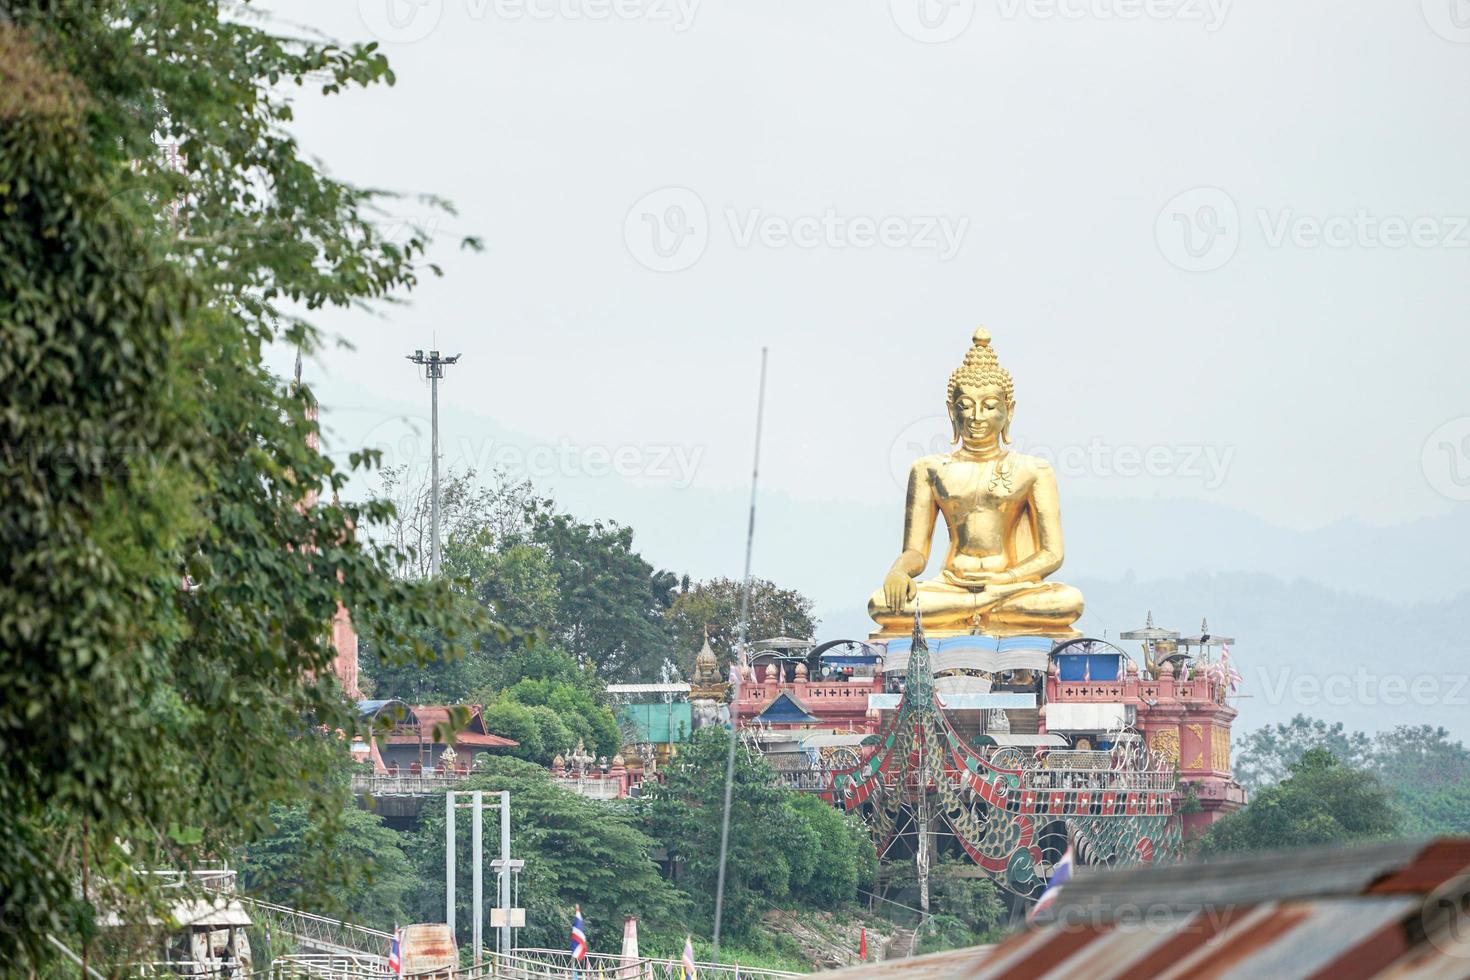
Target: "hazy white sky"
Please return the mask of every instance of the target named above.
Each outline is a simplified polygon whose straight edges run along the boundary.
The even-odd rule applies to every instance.
[[[870,535],[897,546],[902,469],[943,433],[944,383],[982,322],[1017,382],[1019,444],[1057,459],[1064,497],[1196,497],[1299,529],[1352,518],[1383,525],[1446,513],[1470,496],[1470,185],[1469,181],[1470,11],[1462,0],[1380,2],[1171,0],[316,0],[278,11],[345,40],[381,40],[399,75],[396,88],[297,102],[301,141],[337,174],[363,184],[446,195],[462,213],[437,222],[445,273],[381,316],[334,314],[321,321],[356,344],[309,365],[335,448],[378,443],[394,461],[428,456],[412,420],[428,417],[428,394],[402,356],[419,346],[465,355],[440,392],[448,463],[521,466],[587,516],[619,516],[669,543],[648,503],[687,493],[742,495],[748,479],[759,347],[771,347],[763,489],[798,500],[888,506],[892,523],[869,528],[766,528],[782,536]],[[484,254],[457,251],[462,233],[483,236]],[[403,214],[434,221],[428,209],[404,203]]]

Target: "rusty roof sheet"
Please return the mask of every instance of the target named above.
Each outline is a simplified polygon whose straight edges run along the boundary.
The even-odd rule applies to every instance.
[[[1057,902],[1040,917],[1043,922],[1068,917],[1107,922],[1115,916],[1135,917],[1142,909],[1154,915],[1188,915],[1208,907],[1243,906],[1271,900],[1364,894],[1372,886],[1408,869],[1429,846],[1424,841],[1397,841],[1350,847],[1300,849],[1165,866],[1139,866],[1113,870],[1083,868],[1060,894]]]
[[[1430,842],[1414,841],[1281,852],[1176,866],[1083,873],[1065,887],[1044,921],[1015,934],[992,951],[966,950],[856,968],[845,975],[922,979],[941,976],[1070,978],[1205,977],[1239,980],[1269,977],[1317,976],[1338,979],[1378,976],[1413,980],[1470,976],[1470,931],[1463,928],[1470,905],[1470,838],[1444,838]]]
[[[824,980],[845,980],[879,976],[896,980],[945,980],[949,978],[974,976],[994,947],[980,946],[912,957],[864,964],[821,974]]]

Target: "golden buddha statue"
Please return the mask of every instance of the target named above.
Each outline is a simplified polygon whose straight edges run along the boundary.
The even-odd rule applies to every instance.
[[[918,612],[928,633],[941,635],[980,632],[995,635],[1041,635],[1059,638],[1078,636],[1071,626],[1083,610],[1083,595],[1074,587],[1043,580],[1061,566],[1064,554],[1055,474],[1047,461],[1006,449],[1015,403],[1013,381],[990,347],[990,334],[983,327],[975,332],[972,346],[948,383],[948,404],[957,449],[919,459],[911,466],[907,489],[902,552],[869,603],[869,613],[882,629],[875,636],[907,635]],[[943,514],[951,542],[941,575],[922,582],[914,580],[927,566],[937,515]]]

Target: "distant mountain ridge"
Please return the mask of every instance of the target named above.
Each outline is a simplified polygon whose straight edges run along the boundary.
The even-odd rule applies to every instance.
[[[1234,657],[1246,680],[1236,730],[1244,731],[1303,712],[1374,732],[1401,723],[1441,723],[1459,737],[1470,739],[1470,688],[1457,689],[1470,664],[1465,652],[1470,622],[1470,507],[1391,527],[1344,521],[1307,531],[1284,528],[1237,510],[1198,500],[1063,498],[1068,559],[1057,577],[1082,588],[1088,605],[1078,628],[1109,637],[1141,623],[1150,609],[1159,622],[1189,633],[1207,616],[1213,628],[1239,638]],[[763,491],[757,515],[753,572],[813,598],[823,638],[865,637],[871,628],[865,605],[899,550],[902,497],[880,507],[840,500],[822,502]],[[549,488],[562,506],[582,517],[611,517],[635,528],[635,546],[653,563],[701,578],[741,574],[748,499],[744,492],[619,485],[612,481],[577,480]],[[1433,695],[1421,705],[1411,692],[1397,694],[1399,679]],[[929,574],[936,570],[946,544],[941,531]]]

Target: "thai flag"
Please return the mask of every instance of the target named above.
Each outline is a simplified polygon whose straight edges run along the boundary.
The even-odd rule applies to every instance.
[[[1243,680],[1242,675],[1231,665],[1228,645],[1222,645],[1221,665],[1224,669],[1232,694],[1239,686]]]
[[[587,956],[587,944],[583,920],[580,910],[580,905],[576,905],[571,931],[571,943],[570,950],[574,961],[584,961]]]
[[[395,927],[390,945],[387,968],[395,976],[402,976],[401,937],[401,929]]]
[[[697,970],[695,964],[691,938],[686,935],[686,941],[681,960],[680,976],[681,980],[697,980]]]
[[[1059,861],[1054,866],[1047,887],[1038,901],[1028,914],[1027,919],[1029,923],[1044,909],[1054,903],[1060,890],[1072,877],[1074,865],[1074,854],[1070,845],[1067,850]]]

